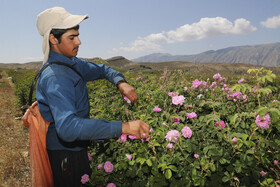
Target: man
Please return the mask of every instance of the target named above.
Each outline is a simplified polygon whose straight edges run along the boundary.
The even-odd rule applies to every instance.
[[[46,143],[52,169],[55,186],[81,186],[81,176],[85,174],[91,174],[86,147],[88,140],[93,140],[115,138],[119,138],[121,134],[136,135],[137,138],[142,138],[149,135],[149,125],[139,120],[127,122],[117,121],[111,121],[89,118],[89,104],[86,83],[88,81],[104,78],[116,85],[122,95],[130,99],[132,103],[136,102],[138,97],[135,89],[126,82],[122,74],[104,65],[99,65],[85,61],[76,57],[81,43],[79,39],[79,24],[89,16],[85,15],[72,15],[63,8],[59,7],[55,7],[46,10],[40,13],[37,18],[37,27],[40,34],[44,37],[43,42],[44,64],[57,61],[69,64],[83,76],[81,77],[69,67],[62,65],[53,64],[45,69],[38,80],[36,95],[40,112],[45,120],[51,122],[47,134]]]

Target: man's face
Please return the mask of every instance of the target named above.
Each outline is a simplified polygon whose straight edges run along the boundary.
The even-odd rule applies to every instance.
[[[76,56],[78,52],[79,46],[81,43],[78,36],[79,36],[79,31],[77,30],[71,29],[73,30],[69,30],[61,36],[61,43],[57,42],[57,44],[52,47],[54,47],[53,49],[54,51],[63,55],[70,58]]]

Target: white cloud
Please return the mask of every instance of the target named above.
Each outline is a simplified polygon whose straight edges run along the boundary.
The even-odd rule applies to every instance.
[[[268,19],[266,21],[262,21],[261,24],[263,26],[267,28],[271,28],[272,29],[280,27],[280,15],[276,16],[270,18],[266,18]]]
[[[233,23],[226,19],[221,17],[217,17],[215,18],[203,18],[198,22],[191,25],[187,24],[180,27],[175,30],[170,31],[167,33],[169,38],[173,40],[174,41],[188,41],[197,40],[205,38],[221,36],[221,35],[238,34],[243,34],[251,32],[252,32],[257,29],[256,28],[250,25],[250,22],[242,18],[236,20],[234,26]]]
[[[254,31],[257,30],[256,27],[252,26],[249,21],[243,18],[242,18],[235,20],[235,24],[232,29],[232,32],[227,33],[229,34],[246,34]]]
[[[161,49],[160,45],[155,42],[143,39],[138,39],[140,40],[135,40],[131,45],[130,47],[120,47],[119,49],[115,48],[112,50],[115,52],[121,51],[134,52],[138,52],[147,50],[150,51],[157,51],[161,50]]]
[[[159,51],[161,48],[160,43],[168,43],[183,42],[195,40],[199,40],[205,38],[223,36],[221,35],[243,34],[252,32],[256,30],[256,27],[252,26],[248,20],[242,18],[235,20],[234,24],[225,18],[219,17],[214,18],[210,18],[206,17],[207,18],[201,18],[199,22],[190,25],[186,24],[174,30],[171,30],[167,32],[163,32],[159,33],[151,34],[145,37],[141,37],[136,40],[128,47],[122,47],[118,49],[113,49],[118,52],[119,50],[124,51],[136,52],[143,51]]]
[[[159,42],[157,43],[164,42],[169,42],[169,40],[165,35],[164,37],[164,32],[160,33],[154,34],[151,34],[149,35],[142,40],[144,40],[154,42]]]

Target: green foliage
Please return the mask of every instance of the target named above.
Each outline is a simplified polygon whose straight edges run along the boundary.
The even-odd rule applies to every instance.
[[[134,140],[127,137],[127,141],[113,139],[101,141],[93,141],[89,149],[92,158],[91,165],[93,173],[88,184],[92,186],[105,186],[109,183],[113,183],[119,186],[247,186],[276,186],[280,181],[280,164],[276,165],[274,161],[280,162],[280,98],[279,93],[280,79],[271,72],[263,69],[248,70],[248,75],[244,75],[245,82],[238,84],[240,77],[234,77],[218,80],[213,77],[190,77],[187,72],[179,70],[170,72],[158,73],[125,73],[126,78],[131,85],[135,87],[138,95],[138,101],[134,104],[128,104],[123,98],[115,86],[105,80],[99,80],[87,83],[91,108],[90,113],[91,118],[99,119],[128,121],[133,120],[142,120],[149,124],[153,130],[147,140]],[[27,97],[35,72],[22,70],[17,72],[9,71],[16,85],[16,92],[21,106],[27,104]],[[168,92],[177,92],[185,97],[184,105],[174,105]],[[257,115],[263,118],[267,113],[270,117],[269,128],[265,129],[260,128],[256,123]],[[177,130],[181,135],[176,143],[167,141],[165,137],[170,130]],[[103,164],[109,160],[114,166],[113,172],[107,174],[102,167],[98,169],[99,164]],[[184,137],[181,131],[187,125],[192,131],[192,135],[189,139]],[[196,78],[203,82],[199,87],[193,87]],[[196,113],[198,118],[189,118],[185,115],[192,112]],[[152,109],[157,106],[163,110],[157,113]],[[224,121],[225,127],[221,129],[219,121]],[[180,119],[179,124],[174,121],[175,117]],[[172,148],[168,148],[170,143],[174,144]],[[265,171],[265,175],[261,175],[261,171]],[[131,155],[131,160],[126,156]]]
[[[32,70],[8,70],[7,72],[10,77],[12,77],[12,80],[15,85],[15,93],[18,99],[19,106],[29,105],[28,104],[28,103],[30,87],[34,78],[36,74],[36,71]],[[35,101],[35,97],[36,95],[34,90],[33,98]]]
[[[268,96],[272,91],[271,87],[269,86],[268,85],[269,82],[272,83],[276,77],[276,75],[271,72],[273,71],[262,69],[264,68],[259,68],[261,69],[249,69],[248,72],[250,74],[254,74],[253,78],[257,79],[256,80],[256,90],[255,90],[257,94],[259,106],[261,106],[261,104],[260,99],[261,95]]]
[[[105,80],[98,80],[88,85],[91,102],[91,117],[100,119],[129,121],[139,119],[148,123],[153,128],[149,141],[133,140],[127,137],[127,141],[115,140],[97,141],[92,143],[90,151],[94,158],[91,164],[93,172],[91,186],[103,186],[111,182],[119,186],[252,186],[258,186],[275,185],[280,180],[279,175],[280,168],[274,164],[274,160],[280,160],[279,148],[280,144],[280,120],[279,85],[273,83],[274,76],[265,70],[258,70],[266,73],[262,79],[263,74],[258,74],[258,79],[248,79],[247,83],[236,83],[238,79],[231,78],[231,90],[226,90],[224,86],[225,82],[218,82],[216,87],[210,88],[211,81],[206,81],[207,87],[192,88],[192,83],[196,78],[190,77],[184,72],[179,70],[172,72],[166,72],[162,75],[141,73],[137,75],[126,73],[126,80],[136,88],[139,97],[137,103],[129,104],[123,99],[116,88]],[[178,130],[181,135],[179,140],[173,144],[173,148],[168,148],[168,141],[164,138],[169,130]],[[270,128],[264,129],[257,126],[255,122],[257,115],[264,116],[265,113],[270,115]],[[177,92],[185,97],[184,105],[172,105],[172,97],[168,96],[168,92]],[[114,165],[114,172],[106,173],[103,168],[97,169],[98,164],[103,164],[107,161],[111,161]],[[191,138],[183,138],[181,131],[185,126],[190,127],[193,133]],[[215,123],[223,120],[226,128],[215,127]],[[186,114],[195,111],[197,118],[187,118]],[[181,123],[177,124],[173,121],[173,117],[179,117]],[[152,111],[156,105],[163,110],[159,112]],[[231,95],[238,92],[242,95],[238,98]],[[256,91],[254,87],[262,87],[263,91]],[[132,156],[131,161],[126,157],[127,153]],[[265,171],[267,175],[261,176],[260,171]],[[231,141],[235,136],[236,142]],[[195,159],[194,154],[200,155]],[[255,73],[259,71],[249,71]],[[269,89],[272,91],[264,91]]]

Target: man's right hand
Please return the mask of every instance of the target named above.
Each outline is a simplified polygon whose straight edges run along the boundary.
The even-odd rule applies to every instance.
[[[137,139],[148,138],[149,136],[149,134],[150,126],[144,122],[140,120],[136,120],[136,121],[123,122],[122,125],[122,133],[124,134],[131,135],[135,135]]]

